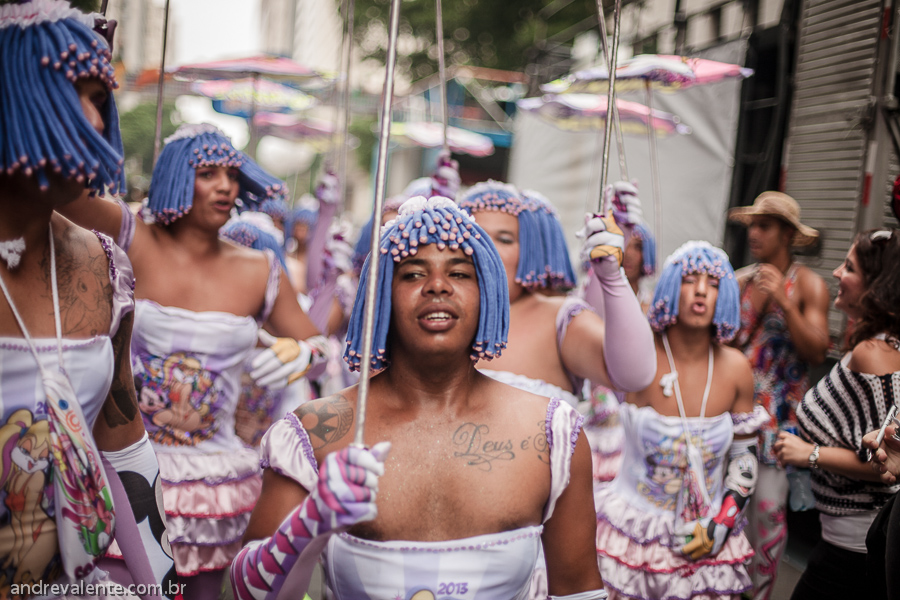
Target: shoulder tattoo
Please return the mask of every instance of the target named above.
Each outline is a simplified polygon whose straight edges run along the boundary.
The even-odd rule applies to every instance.
[[[352,404],[342,395],[338,394],[327,398],[306,403],[297,409],[295,413],[309,435],[314,450],[318,450],[331,443],[339,440],[349,433],[355,420],[355,415]]]

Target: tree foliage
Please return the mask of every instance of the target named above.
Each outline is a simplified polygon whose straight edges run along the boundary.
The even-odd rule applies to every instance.
[[[554,43],[554,35],[562,43],[572,43],[569,34],[582,26],[596,26],[596,3],[592,0],[518,0],[511,2],[492,0],[455,0],[442,3],[446,60],[447,65],[468,65],[522,71],[533,55],[548,43]],[[408,71],[414,81],[437,71],[435,0],[402,0],[401,5],[400,24],[401,42],[398,46],[398,68]],[[386,54],[386,29],[390,8],[390,0],[356,0],[354,14],[355,42],[366,57],[384,62]]]
[[[128,160],[137,160],[141,171],[131,175],[148,175],[152,172],[156,121],[156,102],[146,102],[138,105],[130,111],[120,114],[120,125],[125,155]],[[171,118],[174,111],[174,104],[165,104],[163,108],[162,131],[161,140],[174,133],[176,126]]]

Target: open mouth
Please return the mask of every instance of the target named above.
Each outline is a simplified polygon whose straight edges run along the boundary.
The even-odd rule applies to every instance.
[[[458,318],[457,315],[450,311],[442,308],[430,308],[420,313],[418,319],[421,326],[426,330],[436,332],[445,331],[453,327]]]
[[[448,321],[454,317],[447,312],[441,311],[437,311],[426,315],[421,318],[427,321],[436,322]]]
[[[707,311],[707,307],[704,303],[696,302],[691,305],[691,309],[694,314],[701,315],[705,314]]]

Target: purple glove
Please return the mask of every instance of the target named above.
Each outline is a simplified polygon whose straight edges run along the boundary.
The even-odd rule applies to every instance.
[[[461,185],[461,181],[458,162],[451,158],[449,152],[442,152],[439,157],[437,167],[435,171],[432,175],[433,184],[432,191],[432,196],[443,196],[451,199],[455,199]]]
[[[350,446],[327,456],[319,472],[319,480],[308,496],[284,521],[272,537],[248,543],[238,554],[231,566],[231,581],[236,598],[240,600],[274,600],[295,567],[301,572],[293,578],[289,587],[292,594],[305,591],[309,576],[320,552],[331,533],[346,529],[360,522],[374,519],[377,514],[376,499],[378,478],[384,473],[384,462],[390,450],[390,442],[382,442],[369,449]]]
[[[603,316],[605,324],[604,345],[604,357],[609,381],[614,389],[624,392],[636,392],[645,388],[652,382],[656,372],[656,354],[652,332],[637,300],[620,267],[624,252],[624,234],[611,215],[587,214],[584,228],[577,234],[585,240],[582,247],[582,260],[589,260],[601,292],[597,293],[596,287],[589,282],[585,298],[595,311]]]

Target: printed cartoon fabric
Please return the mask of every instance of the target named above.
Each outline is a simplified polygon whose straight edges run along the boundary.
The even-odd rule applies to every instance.
[[[687,538],[677,531],[678,511],[693,507],[689,487],[683,483],[688,470],[687,445],[681,417],[661,416],[649,407],[638,408],[627,403],[620,406],[619,415],[625,432],[624,457],[618,476],[612,483],[596,492],[595,503],[598,513],[597,548],[601,572],[608,589],[615,590],[619,597],[647,599],[662,597],[683,600],[700,596],[731,597],[751,588],[745,564],[754,553],[741,531],[745,523],[740,523],[716,556],[693,561],[680,552]],[[719,512],[724,490],[724,471],[733,437],[733,422],[730,414],[726,413],[715,417],[687,419],[693,443],[700,453],[711,504],[706,507],[695,507],[696,512],[713,515]],[[681,519],[697,518],[698,514],[682,514]]]
[[[768,307],[762,314],[755,310],[750,300],[750,293],[753,283],[749,282],[741,294],[741,326],[735,339],[737,347],[741,349],[750,361],[753,372],[755,387],[755,401],[766,409],[772,418],[761,428],[758,456],[761,463],[774,466],[776,462],[773,446],[780,428],[788,425],[797,427],[796,409],[809,388],[808,365],[799,358],[787,328],[783,311],[775,302],[769,302]],[[785,294],[791,298],[795,287],[797,270],[796,265],[788,273],[785,283]]]
[[[2,393],[2,412],[0,416],[0,597],[7,597],[12,584],[64,581],[53,479],[53,462],[63,457],[55,456],[51,436],[56,435],[46,413],[47,393],[35,358],[23,338],[0,337],[0,389]],[[72,388],[59,399],[58,405],[76,398],[83,417],[83,423],[59,438],[56,452],[77,451],[72,442],[85,443],[79,436],[92,427],[98,416],[112,381],[114,364],[111,337],[118,329],[122,317],[133,309],[133,280],[131,266],[125,254],[104,236],[98,235],[107,253],[113,296],[110,332],[85,339],[62,339],[63,360]],[[71,478],[59,481],[70,497],[68,521],[78,525],[80,541],[86,553],[97,553],[108,544],[112,531],[111,501],[98,489],[87,495]],[[42,362],[49,372],[57,367],[57,339],[39,338],[34,340]],[[67,405],[63,410],[62,419],[75,408]]]
[[[240,541],[261,487],[257,453],[245,445],[235,433],[235,412],[239,397],[241,372],[257,341],[258,322],[254,319],[221,312],[195,312],[173,307],[165,307],[147,300],[138,300],[132,342],[132,363],[144,422],[158,457],[169,536],[178,574],[184,576],[225,568],[240,548]]]

